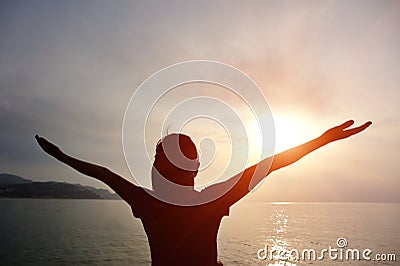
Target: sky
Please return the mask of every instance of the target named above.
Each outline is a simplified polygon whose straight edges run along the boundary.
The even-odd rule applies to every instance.
[[[140,84],[154,73],[170,65],[190,60],[211,60],[226,63],[246,73],[259,87],[267,100],[276,124],[277,152],[317,137],[326,130],[348,119],[354,119],[358,125],[371,119],[373,125],[359,135],[324,147],[291,166],[271,174],[262,185],[246,200],[257,201],[357,201],[400,202],[398,190],[400,169],[397,150],[400,145],[400,114],[398,106],[400,77],[400,2],[396,1],[96,1],[40,1],[31,2],[21,1],[0,1],[0,12],[0,172],[15,174],[38,181],[52,180],[104,187],[100,182],[80,174],[51,158],[41,151],[34,139],[35,133],[44,136],[61,147],[63,151],[79,158],[105,166],[133,181],[124,156],[122,137],[124,114],[131,97]],[[154,147],[160,134],[161,114],[177,102],[197,94],[212,95],[239,110],[243,109],[234,97],[225,91],[206,85],[196,84],[185,88],[186,93],[172,92],[153,115],[154,122],[149,130],[148,147]],[[210,149],[216,148],[217,154],[208,174],[220,171],[224,161],[229,160],[230,147],[222,128],[209,121],[192,121],[187,130],[193,133],[197,143],[207,137],[214,141]],[[139,174],[150,175],[150,169],[139,167]],[[149,156],[144,154],[134,154],[140,162]],[[140,103],[134,107],[140,110],[147,107]],[[248,145],[258,146],[251,137]],[[193,110],[207,109],[205,105]],[[247,119],[244,126],[250,127]],[[155,153],[149,150],[150,157]]]

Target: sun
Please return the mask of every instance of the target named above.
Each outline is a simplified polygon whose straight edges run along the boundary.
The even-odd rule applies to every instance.
[[[269,156],[302,144],[308,141],[315,136],[316,129],[310,118],[305,115],[299,114],[278,113],[274,113],[273,117],[275,133],[275,149]],[[267,136],[262,136],[260,131],[258,121],[252,120],[246,124],[249,142],[248,143],[250,152],[249,163],[252,164],[257,163],[260,159],[262,143],[267,140]]]
[[[273,115],[274,121],[275,126],[276,152],[280,152],[285,150],[296,146],[301,144],[309,139],[312,133],[310,132],[314,131],[313,127],[306,117],[302,117],[297,115],[279,114]]]

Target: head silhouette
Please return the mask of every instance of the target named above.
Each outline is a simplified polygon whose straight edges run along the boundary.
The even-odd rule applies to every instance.
[[[156,151],[155,160],[153,166],[158,174],[157,177],[153,174],[152,178],[153,188],[157,190],[157,180],[154,178],[161,178],[161,177],[169,181],[178,185],[193,187],[194,185],[194,179],[198,172],[199,164],[197,148],[189,136],[178,133],[174,133],[166,136],[159,141],[156,146]]]

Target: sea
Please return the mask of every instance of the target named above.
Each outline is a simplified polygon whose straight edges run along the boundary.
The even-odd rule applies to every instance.
[[[219,259],[225,265],[400,265],[400,203],[301,203],[279,202],[274,203],[256,202],[239,202],[231,208],[229,217],[223,218],[218,236],[218,249]],[[146,236],[140,220],[134,218],[129,206],[122,201],[116,200],[25,199],[0,199],[0,265],[151,265],[150,252]]]

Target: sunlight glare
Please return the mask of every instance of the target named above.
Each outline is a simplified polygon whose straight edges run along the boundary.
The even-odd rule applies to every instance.
[[[288,205],[292,204],[292,202],[273,202],[272,205]]]
[[[301,118],[293,115],[288,115],[278,114],[273,116],[274,118],[276,137],[276,152],[280,152],[290,148],[294,147],[303,143],[311,138],[312,134],[310,134],[311,129],[305,118]]]

